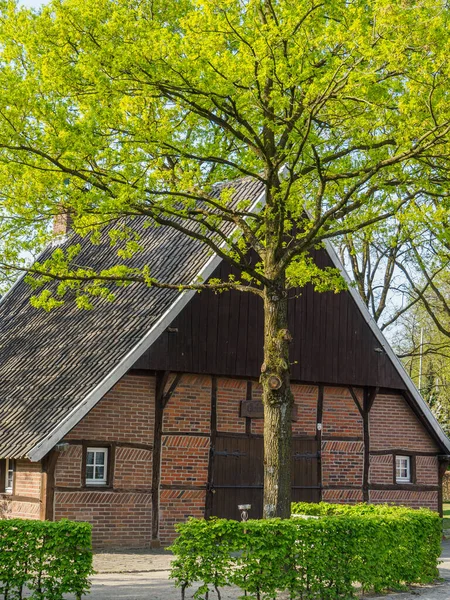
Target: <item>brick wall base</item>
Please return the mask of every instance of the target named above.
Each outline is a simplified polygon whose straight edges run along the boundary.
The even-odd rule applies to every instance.
[[[155,391],[155,379],[151,376],[127,374],[65,438],[70,446],[58,455],[55,474],[54,519],[68,518],[92,523],[94,545],[98,548],[144,548],[150,546],[152,539],[152,482]],[[163,413],[159,502],[160,542],[169,545],[176,535],[174,525],[192,516],[201,518],[205,515],[211,443],[211,414],[213,381],[211,376],[183,375]],[[370,443],[369,500],[374,503],[387,502],[438,510],[438,448],[402,396],[381,394],[375,399],[369,418]],[[317,386],[293,384],[292,388],[299,417],[293,424],[294,436],[311,438],[321,431],[321,465],[322,499],[327,502],[354,503],[363,501],[363,485],[365,453],[363,419],[348,388],[325,387],[323,391],[323,416],[320,430],[317,423],[319,390]],[[263,420],[240,418],[240,402],[248,397],[247,381],[217,378],[217,432],[235,435],[262,435]],[[14,495],[3,501],[10,517],[39,518],[41,514],[41,465],[18,460]],[[83,469],[83,459],[87,445],[108,445],[115,460],[114,471],[106,489],[87,488]],[[394,478],[394,452],[415,455],[415,489],[396,485]],[[261,387],[253,381],[251,388],[253,401],[261,398]],[[356,397],[362,403],[363,389],[354,389]],[[173,375],[167,383],[166,391],[173,380]]]
[[[66,518],[77,521],[86,521],[93,524],[93,547],[98,548],[127,548],[134,549],[150,547],[151,537],[151,494],[142,493],[84,492],[57,492],[55,496],[55,511],[56,519]]]

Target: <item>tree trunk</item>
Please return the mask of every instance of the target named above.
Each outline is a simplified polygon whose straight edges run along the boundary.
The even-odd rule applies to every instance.
[[[262,366],[261,382],[263,387],[264,419],[264,489],[263,512],[264,518],[279,517],[287,519],[290,515],[291,491],[291,418],[293,399],[290,384],[289,345],[291,338],[288,330],[287,309],[287,297],[283,277],[277,281],[277,286],[265,289],[264,300],[264,362]]]

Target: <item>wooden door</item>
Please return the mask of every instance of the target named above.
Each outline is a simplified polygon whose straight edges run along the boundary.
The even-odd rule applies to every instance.
[[[218,434],[212,459],[211,480],[208,492],[212,494],[211,503],[211,514],[223,518],[240,519],[239,504],[251,504],[250,518],[261,518],[263,510],[263,437],[234,437]],[[318,502],[320,498],[320,466],[317,440],[293,439],[292,465],[292,501],[303,501]]]
[[[297,439],[293,438],[292,465],[292,501],[316,502],[320,502],[321,476],[319,442],[314,439]]]

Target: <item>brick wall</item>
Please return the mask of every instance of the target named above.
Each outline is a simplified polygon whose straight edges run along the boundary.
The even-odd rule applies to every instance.
[[[246,381],[223,378],[218,378],[217,383],[217,428],[219,432],[245,433],[246,429],[246,419],[240,417],[240,407],[241,401],[246,399],[247,385]],[[258,433],[257,426],[257,420],[253,419],[252,426],[252,433]],[[254,389],[252,399],[259,400],[260,396],[258,389]]]
[[[28,460],[17,460],[14,475],[13,494],[1,494],[0,515],[3,518],[13,518],[36,519],[40,519],[41,499],[41,481],[42,475],[40,463],[33,463]]]
[[[198,376],[197,375],[183,375],[176,389],[164,411],[163,424],[163,430],[165,433],[172,432],[184,432],[188,433],[195,432],[209,433],[210,429],[211,385],[211,378],[207,376]]]
[[[90,521],[93,525],[93,539],[96,547],[147,547],[151,541],[152,495],[152,476],[155,382],[153,377],[127,374],[66,437],[69,447],[59,454],[56,466],[55,517]],[[211,395],[212,377],[184,374],[164,411],[161,448],[160,539],[165,546],[175,538],[174,525],[190,516],[204,517],[210,451]],[[370,502],[392,502],[437,508],[438,461],[436,455],[439,451],[418,419],[401,396],[379,395],[374,402],[370,416],[371,452],[402,450],[426,454],[415,458],[417,486],[428,486],[433,489],[370,489]],[[351,395],[346,388],[324,387],[321,459],[322,500],[332,502],[359,502],[363,500],[362,489],[364,462],[363,421]],[[240,415],[240,402],[247,397],[247,381],[217,378],[217,428],[220,433],[245,434],[249,424]],[[27,461],[17,461],[16,497],[8,499],[11,515],[39,519],[41,466]],[[92,489],[84,485],[82,440],[98,444],[113,444],[115,452],[115,469],[110,489]],[[316,435],[318,386],[293,384],[293,391],[299,417],[293,424],[293,435],[310,438]],[[372,486],[393,486],[393,453],[370,455],[369,481]],[[251,419],[251,434],[262,434],[263,419]],[[261,387],[253,383],[252,399],[261,398]],[[24,497],[35,498],[37,502],[23,502],[18,493]],[[362,391],[355,389],[356,393],[362,402]]]
[[[189,485],[206,486],[207,480],[210,441],[209,437],[172,435],[170,436],[163,436],[161,458],[161,485],[182,486]]]
[[[203,517],[205,512],[206,486],[207,482],[210,447],[211,405],[211,391],[212,381],[211,377],[184,374],[164,411],[161,456],[160,527],[160,540],[163,545],[171,544],[176,535],[174,525],[178,522],[186,520],[190,516]],[[240,431],[239,406],[238,401],[245,396],[245,383],[238,381],[218,379],[217,412],[218,429],[232,427],[231,431]]]
[[[431,452],[437,451],[436,445],[405,400],[402,396],[396,396],[378,395],[371,410],[370,417],[370,428],[371,450],[384,450],[394,448],[414,451]]]
[[[370,455],[369,483],[388,484],[393,484],[393,457],[392,453],[387,455]]]
[[[153,377],[130,375],[125,375],[85,417],[77,424],[65,438],[65,440],[78,440],[82,439],[89,440],[116,441],[152,444],[154,427],[154,389],[155,385]]]
[[[117,493],[113,491],[103,491],[57,492],[55,500],[55,510],[57,519],[65,518],[78,521],[86,521],[93,524],[93,543],[95,548],[143,548],[149,545],[151,538],[151,494],[134,492],[130,493],[125,492]]]
[[[154,429],[154,406],[155,378],[130,374],[123,377],[65,438],[71,445],[58,456],[55,473],[55,519],[64,518],[87,521],[93,524],[93,543],[96,548],[118,547],[137,548],[150,546],[151,537],[151,522],[152,448]],[[115,465],[111,488],[91,489],[85,485],[85,476],[82,472],[83,448],[81,444],[83,440],[100,445],[111,443],[115,444]]]
[[[176,523],[183,522],[187,520],[190,516],[203,519],[205,510],[206,493],[206,489],[192,490],[174,490],[162,489],[160,495],[160,539],[163,546],[167,546],[173,541],[176,536],[174,527]]]
[[[437,446],[414,413],[403,397],[399,395],[386,395],[380,394],[376,398],[370,413],[370,451],[386,451],[392,449],[399,450],[405,453],[439,453]],[[370,501],[375,503],[386,502],[399,503],[414,507],[424,506],[438,511],[438,489],[426,490],[408,489],[408,484],[404,484],[404,489],[376,490],[370,490],[369,497]],[[385,455],[371,455],[370,460],[370,483],[394,485],[394,453]],[[416,486],[438,486],[438,461],[437,456],[419,456],[412,456],[416,469]]]
[[[322,434],[324,437],[328,436],[347,437],[358,437],[362,439],[363,433],[363,424],[361,416],[351,395],[347,388],[340,388],[324,387],[324,393],[323,416],[323,425]]]
[[[344,485],[361,487],[363,482],[363,462],[364,442],[334,441],[324,441],[322,444],[322,483],[324,487]]]
[[[41,463],[33,463],[27,460],[16,460],[16,468],[14,486],[14,495],[21,496],[32,497],[40,500],[41,484]]]
[[[327,502],[340,503],[354,503],[363,501],[362,491],[364,460],[363,423],[361,416],[351,395],[347,388],[325,387],[323,395],[322,444],[322,484],[324,488],[322,492],[322,499]],[[360,400],[362,395],[360,390],[354,390]]]

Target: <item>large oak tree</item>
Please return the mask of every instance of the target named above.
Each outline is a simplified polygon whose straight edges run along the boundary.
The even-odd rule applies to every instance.
[[[441,0],[69,0],[56,0],[36,14],[3,1],[0,28],[0,141],[1,253],[4,272],[19,265],[24,247],[28,251],[46,240],[49,217],[61,211],[70,213],[75,231],[97,240],[104,224],[114,222],[114,239],[128,239],[115,267],[98,273],[76,263],[76,246],[68,255],[56,250],[54,259],[34,266],[32,278],[39,284],[55,277],[61,281],[51,297],[47,289],[33,302],[48,309],[64,301],[65,291],[76,289],[79,306],[87,308],[96,294],[111,299],[111,283],[135,282],[164,288],[169,283],[152,278],[152,264],[140,271],[124,267],[126,256],[139,251],[139,242],[121,218],[146,215],[150,226],[169,226],[199,240],[242,273],[238,281],[179,282],[179,288],[237,289],[262,296],[265,316],[264,361],[261,370],[265,416],[264,516],[288,516],[290,511],[290,451],[292,398],[289,373],[288,289],[312,283],[320,290],[342,287],[334,271],[319,271],[307,252],[329,240],[366,229],[374,229],[401,209],[402,218],[411,223],[448,196],[438,171],[447,160],[450,134],[448,8]],[[232,185],[217,194],[214,183],[240,177],[259,181],[265,193],[258,205],[232,202]]]

